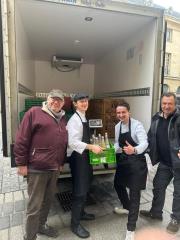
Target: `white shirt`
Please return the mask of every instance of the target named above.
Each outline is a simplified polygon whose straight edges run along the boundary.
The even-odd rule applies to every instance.
[[[137,152],[137,154],[140,154],[144,152],[148,146],[147,135],[145,130],[141,122],[132,118],[131,119],[131,136],[135,143],[136,142],[138,144],[135,148]],[[115,127],[115,143],[114,145],[116,153],[121,153],[122,151],[122,150],[119,145],[118,138],[119,140],[120,128],[120,123],[121,125],[121,132],[124,133],[129,131],[129,123],[125,124],[121,123],[121,120]]]
[[[70,119],[67,124],[68,138],[68,148],[67,152],[69,157],[71,155],[73,151],[75,151],[81,154],[86,148],[87,144],[83,142],[82,143],[83,131],[83,127],[82,123],[83,122],[87,122],[85,115],[86,114],[80,113],[82,112],[77,111],[81,118],[82,119],[80,120],[79,116],[75,113],[73,115]],[[83,121],[81,123],[81,120]]]

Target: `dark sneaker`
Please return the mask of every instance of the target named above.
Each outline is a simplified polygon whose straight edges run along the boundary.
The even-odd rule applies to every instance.
[[[162,221],[163,219],[162,215],[159,215],[153,214],[149,211],[145,210],[140,210],[139,216],[140,215],[142,217],[153,219]]]
[[[81,216],[81,220],[88,220],[86,221],[91,220],[95,220],[95,215],[93,214],[88,213],[84,212],[85,213]]]
[[[79,224],[78,226],[72,226],[71,224],[71,229],[73,233],[77,235],[78,237],[83,238],[87,238],[91,235],[90,234],[83,226]]]
[[[171,220],[167,227],[167,231],[170,233],[176,233],[179,229],[180,225],[176,219],[171,219]]]
[[[48,236],[49,237],[55,238],[59,236],[57,235],[59,235],[57,230],[52,227],[47,225],[47,224],[44,225],[39,227],[38,233],[44,235]]]

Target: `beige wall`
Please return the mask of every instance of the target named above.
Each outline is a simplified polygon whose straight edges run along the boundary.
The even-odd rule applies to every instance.
[[[168,17],[166,17],[167,23],[167,27],[171,29],[172,29],[172,41],[166,43],[166,51],[167,53],[171,53],[171,60],[170,69],[170,73],[167,77],[166,75],[163,83],[168,84],[170,92],[171,91],[176,92],[177,89],[180,84],[180,21],[177,21],[172,18]]]
[[[164,81],[164,83],[168,85],[169,87],[169,91],[174,92],[176,92],[178,87],[180,86],[180,80],[176,80],[169,78],[165,78]]]

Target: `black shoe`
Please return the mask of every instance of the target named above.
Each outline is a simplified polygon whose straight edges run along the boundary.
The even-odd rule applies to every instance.
[[[27,235],[24,235],[23,240],[27,240],[29,239],[25,236]],[[36,237],[31,240],[36,240],[38,238]]]
[[[87,238],[91,235],[90,234],[83,226],[79,224],[78,226],[71,226],[71,228],[72,232],[78,236],[78,237],[83,238]]]
[[[84,213],[81,217],[81,220],[95,220],[95,215],[94,214],[90,214],[85,212]]]
[[[39,227],[38,233],[44,235],[48,236],[49,237],[55,238],[59,236],[57,235],[59,235],[57,230],[56,230],[52,227],[51,227],[46,224],[44,225]]]
[[[140,210],[139,216],[140,214],[141,217],[145,217],[150,218],[155,220],[159,220],[162,221],[163,219],[162,215],[159,215],[153,214],[149,211],[145,210]]]
[[[171,220],[167,227],[167,231],[170,233],[176,233],[179,229],[180,225],[176,219],[171,219]]]

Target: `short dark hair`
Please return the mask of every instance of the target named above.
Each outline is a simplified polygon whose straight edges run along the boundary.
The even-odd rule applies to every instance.
[[[85,99],[85,98],[89,99],[89,98],[88,94],[84,93],[79,93],[75,94],[73,98],[73,102],[77,102],[79,100]]]
[[[128,111],[130,111],[130,106],[128,102],[127,102],[123,99],[122,99],[117,103],[116,108],[119,107],[123,107],[127,108]]]
[[[177,98],[176,95],[172,92],[165,92],[167,93],[163,93],[161,96],[161,100],[162,102],[162,98],[165,97],[174,97],[175,103],[177,102]]]

